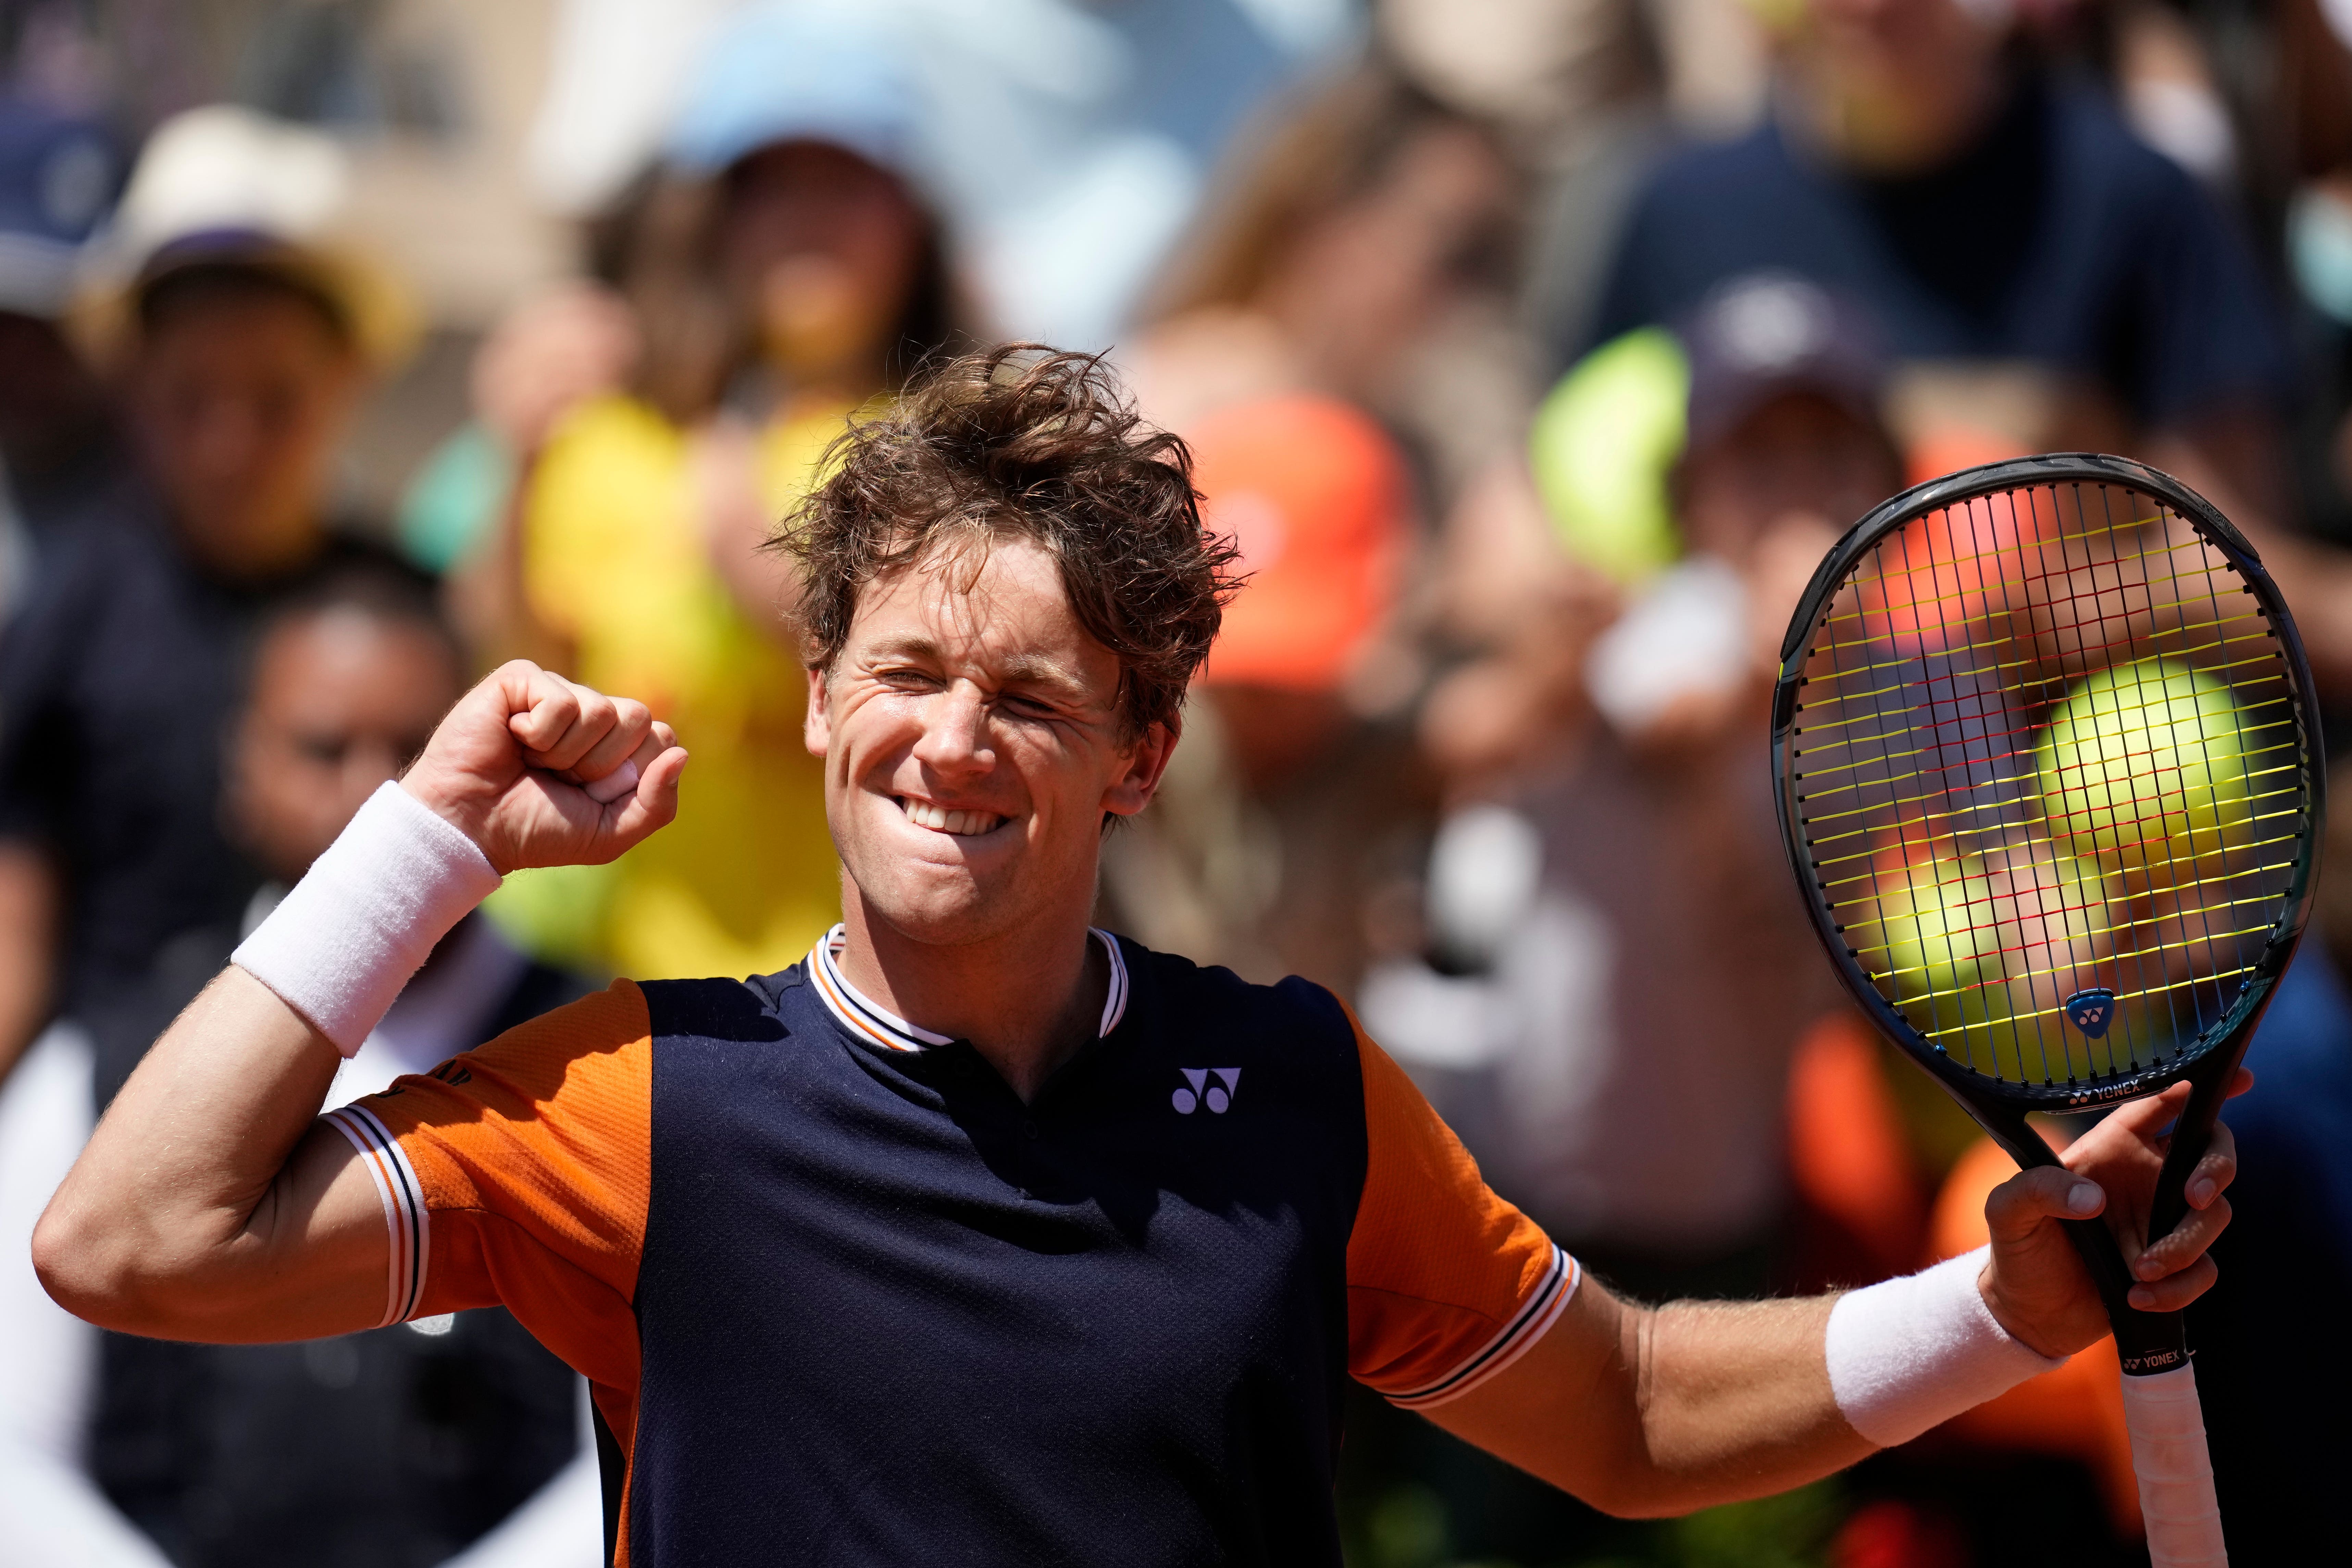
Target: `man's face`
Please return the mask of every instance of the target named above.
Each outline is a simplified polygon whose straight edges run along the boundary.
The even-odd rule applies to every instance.
[[[797,376],[818,378],[849,373],[883,343],[905,310],[919,263],[924,220],[901,181],[846,150],[817,142],[793,142],[755,152],[730,175],[728,210],[720,238],[721,264],[730,287],[751,305],[768,356]]]
[[[138,349],[131,377],[131,405],[140,440],[184,543],[206,567],[231,578],[267,575],[303,560],[319,538],[331,462],[360,384],[356,357],[314,307],[291,295],[256,293],[193,302],[159,321]]]
[[[812,672],[807,744],[825,763],[828,821],[849,881],[843,892],[904,937],[929,943],[961,946],[1085,911],[1091,906],[1104,813],[1132,815],[1148,802],[1174,742],[1169,727],[1156,725],[1132,742],[1123,738],[1118,722],[1119,660],[1084,631],[1069,606],[1053,558],[1031,542],[1002,538],[981,559],[975,552],[936,553],[864,589],[847,639],[829,673]]]
[[[440,718],[463,692],[462,673],[452,647],[425,626],[346,608],[283,621],[268,635],[256,658],[249,700],[231,737],[224,805],[227,831],[272,878],[291,884],[327,847],[371,794],[422,750]]]
[[[1987,105],[1990,74],[2007,25],[1953,0],[1804,0],[1789,9],[1782,51],[1794,91],[1792,106],[1822,142],[1843,160],[1863,171],[1896,175],[1929,168],[1954,154],[1972,132]]]

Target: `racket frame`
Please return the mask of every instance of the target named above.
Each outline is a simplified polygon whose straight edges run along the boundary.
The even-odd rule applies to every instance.
[[[1880,1032],[1938,1081],[2021,1169],[2063,1163],[2026,1119],[2029,1112],[2082,1113],[2147,1097],[2186,1079],[2196,1086],[2176,1123],[2149,1214],[2148,1237],[2168,1236],[2186,1214],[2185,1183],[2208,1145],[2230,1082],[2301,937],[2315,882],[2326,803],[2315,689],[2291,612],[2252,546],[2217,508],[2174,478],[2137,461],[2102,454],[2060,452],[1968,468],[1914,487],[1881,503],[1854,523],[1827,553],[1800,600],[1782,643],[1771,714],[1775,798],[1785,849],[1814,928],[1843,985]],[[1832,603],[1858,563],[1889,534],[1915,521],[1993,494],[2071,485],[2118,487],[2146,494],[2188,521],[2236,571],[2267,618],[2295,700],[2299,782],[2306,818],[2279,914],[2229,1009],[2169,1059],[2096,1087],[2006,1082],[1974,1071],[1928,1042],[1872,982],[1820,890],[1793,786],[1805,668]],[[2065,1223],[2109,1312],[2125,1373],[2143,1376],[2179,1367],[2189,1356],[2180,1313],[2147,1313],[2128,1306],[2131,1278],[2120,1247],[2103,1217]]]

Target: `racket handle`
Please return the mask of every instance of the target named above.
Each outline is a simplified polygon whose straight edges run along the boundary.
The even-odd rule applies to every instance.
[[[2171,1142],[2152,1196],[2147,1234],[2151,1243],[2170,1234],[2188,1214],[2185,1188],[2189,1176],[2210,1145],[2212,1131],[2233,1073],[2228,1070],[2217,1075],[2206,1075],[2196,1081],[2189,1101],[2177,1120]]]
[[[2225,1568],[2228,1562],[2192,1363],[2185,1363],[2167,1372],[2121,1378],[2124,1405],[2152,1568]]]

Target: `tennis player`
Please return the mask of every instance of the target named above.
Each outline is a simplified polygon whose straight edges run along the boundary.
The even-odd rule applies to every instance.
[[[844,868],[845,921],[798,965],[773,976],[614,986],[320,1120],[327,1085],[437,937],[513,868],[611,858],[671,819],[687,756],[643,707],[514,663],[478,686],[144,1059],[47,1211],[34,1245],[47,1288],[91,1321],[143,1335],[222,1341],[295,1339],[500,1301],[590,1381],[625,1466],[622,1563],[1338,1563],[1330,1488],[1349,1377],[1605,1509],[1670,1513],[1792,1486],[1911,1436],[2095,1341],[2106,1321],[2055,1219],[2137,1209],[2153,1185],[2162,1101],[2127,1108],[1990,1199],[1990,1247],[1918,1276],[1828,1299],[1645,1308],[1619,1300],[1484,1184],[1462,1148],[1336,999],[1301,980],[1259,988],[1087,928],[1106,826],[1146,807],[1178,740],[1181,694],[1214,634],[1231,557],[1199,524],[1181,445],[1141,428],[1102,368],[1084,357],[1005,351],[953,363],[852,438],[797,524],[815,751]],[[2207,1288],[2233,1165],[2226,1131],[2191,1183],[2191,1218],[2137,1260],[2138,1302],[2177,1308]]]

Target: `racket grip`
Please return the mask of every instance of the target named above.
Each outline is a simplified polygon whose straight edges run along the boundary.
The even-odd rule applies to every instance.
[[[2225,1568],[2228,1561],[2192,1363],[2185,1363],[2167,1372],[2121,1378],[2124,1405],[2152,1568]]]

